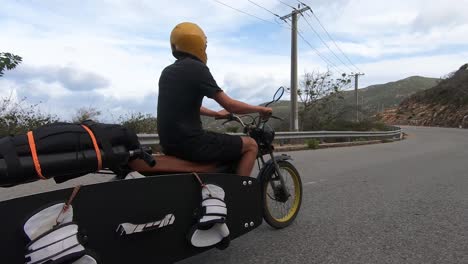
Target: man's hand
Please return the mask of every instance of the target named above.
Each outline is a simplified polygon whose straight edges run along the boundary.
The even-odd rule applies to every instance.
[[[262,119],[266,119],[270,117],[272,114],[272,108],[268,107],[262,107],[259,109],[259,113]]]
[[[227,118],[230,114],[231,113],[224,109],[222,110],[221,110],[217,112],[216,111],[216,116],[213,116],[217,119],[220,119]]]

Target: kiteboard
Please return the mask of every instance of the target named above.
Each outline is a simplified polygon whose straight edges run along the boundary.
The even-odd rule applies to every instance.
[[[187,173],[154,176],[108,182],[42,193],[0,202],[0,242],[2,263],[43,263],[40,258],[49,257],[61,253],[66,246],[62,246],[61,251],[53,248],[60,244],[70,243],[70,248],[79,244],[79,248],[85,248],[94,261],[77,263],[171,263],[184,259],[215,247],[222,248],[227,247],[229,241],[258,227],[262,221],[262,209],[260,184],[255,178],[221,173],[201,173],[197,175]],[[225,238],[219,243],[208,245],[203,241],[205,230],[210,230],[210,225],[200,225],[204,220],[206,224],[215,219],[224,219],[223,230]],[[222,196],[207,199],[213,187],[222,192]],[[44,230],[44,222],[52,220],[56,221],[50,230]],[[59,227],[66,230],[57,236],[54,232]],[[67,224],[63,224],[65,218],[69,218]]]

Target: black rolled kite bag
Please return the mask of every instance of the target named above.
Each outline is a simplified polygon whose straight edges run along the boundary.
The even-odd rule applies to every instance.
[[[115,171],[127,164],[130,156],[129,151],[139,149],[140,145],[136,133],[120,125],[95,123],[89,119],[81,124],[65,123],[56,123],[43,126],[22,135],[4,137],[0,139],[0,186],[6,187],[42,179],[54,178],[56,182],[61,182],[106,168]]]

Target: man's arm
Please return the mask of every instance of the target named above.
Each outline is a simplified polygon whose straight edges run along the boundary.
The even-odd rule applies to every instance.
[[[202,106],[200,108],[200,115],[211,117],[216,117],[218,116],[218,112],[211,110]]]
[[[217,102],[229,112],[231,113],[240,114],[259,113],[262,115],[266,116],[271,114],[272,113],[272,109],[268,107],[256,106],[250,105],[236,100],[231,98],[226,94],[221,91],[216,93],[213,97],[213,99]]]

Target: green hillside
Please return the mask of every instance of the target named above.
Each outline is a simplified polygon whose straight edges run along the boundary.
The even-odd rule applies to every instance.
[[[391,82],[384,84],[374,85],[358,90],[359,102],[362,106],[362,110],[371,115],[384,110],[386,108],[390,108],[398,106],[403,100],[420,91],[434,87],[440,79],[416,76],[412,76],[395,82]],[[344,97],[344,105],[355,105],[355,97],[354,90],[350,91],[346,91],[343,93]]]
[[[365,116],[368,117],[372,116],[386,108],[391,108],[400,104],[403,100],[420,91],[426,90],[434,86],[438,83],[439,79],[435,78],[429,78],[417,76],[413,76],[399,81],[370,86],[359,90],[359,95],[360,103],[365,102],[361,107],[361,117]],[[343,94],[344,99],[340,101],[334,101],[334,104],[324,109],[333,109],[333,111],[340,114],[339,120],[354,120],[355,115],[354,108],[355,100],[354,91],[344,91]],[[284,121],[276,120],[271,120],[270,124],[274,126],[277,131],[287,131],[289,127],[290,102],[283,100],[271,105],[273,109],[273,114],[284,119]],[[229,127],[237,126],[234,122],[222,127],[223,121],[217,121],[212,118],[202,117],[203,124],[206,129],[216,131],[225,131]],[[307,114],[303,129],[319,129],[318,127],[311,125],[320,122],[311,114]],[[238,129],[239,133],[242,130]],[[301,102],[299,106],[301,109]]]

